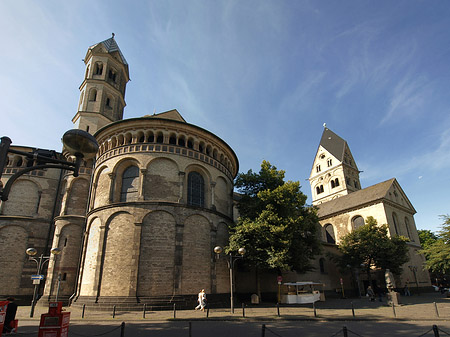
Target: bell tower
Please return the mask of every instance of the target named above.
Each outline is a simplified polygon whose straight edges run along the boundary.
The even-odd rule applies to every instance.
[[[84,60],[86,66],[84,79],[80,87],[80,98],[78,106],[78,110],[72,121],[77,129],[81,129],[93,134],[102,127],[112,122],[123,119],[123,112],[125,105],[125,95],[126,85],[129,80],[129,71],[127,63],[114,38],[114,32],[111,38],[108,39],[89,47]]]
[[[361,189],[359,174],[360,172],[353,157],[347,142],[324,125],[324,130],[322,136],[314,161],[309,180],[310,181],[313,203],[314,206]]]

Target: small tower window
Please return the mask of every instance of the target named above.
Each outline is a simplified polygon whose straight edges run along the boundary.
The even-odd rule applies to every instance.
[[[98,62],[98,63],[95,64],[94,73],[96,75],[102,75],[103,69],[103,64]]]
[[[320,194],[324,192],[324,190],[323,185],[319,185],[321,186],[317,186],[316,189],[317,194]]]
[[[322,166],[318,165],[316,167],[316,172],[320,172],[321,171],[321,167]]]
[[[108,78],[114,82],[116,82],[116,72],[114,70],[110,69],[108,73]]]
[[[328,167],[331,167],[332,165],[332,159],[328,159],[327,161]]]
[[[331,188],[335,188],[335,187],[339,186],[339,182],[338,178],[334,178],[336,179],[331,180]]]
[[[107,108],[111,108],[112,107],[111,104],[111,100],[108,96],[106,99],[106,106]]]

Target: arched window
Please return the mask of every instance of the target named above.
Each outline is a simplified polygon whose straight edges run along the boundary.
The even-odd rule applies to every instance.
[[[185,147],[185,139],[182,135],[178,140],[178,145],[182,147]]]
[[[334,179],[335,187],[339,186],[339,179],[337,178]]]
[[[159,133],[157,136],[156,142],[162,144],[164,140],[164,137],[162,133]]]
[[[170,134],[169,143],[169,144],[174,145],[176,145],[177,140],[176,139],[176,135],[172,134],[171,136]]]
[[[317,194],[323,193],[324,191],[323,185],[319,185],[321,186],[317,186],[316,189]]]
[[[124,172],[122,178],[122,184],[120,198],[120,202],[131,201],[136,200],[137,198],[139,182],[139,170],[137,166],[129,166]]]
[[[363,217],[358,215],[352,219],[352,223],[353,229],[356,229],[361,227],[365,225],[365,222]]]
[[[320,258],[319,261],[319,263],[320,273],[324,274],[325,272],[325,260],[324,258]]]
[[[396,213],[393,213],[392,216],[393,216],[393,220],[395,233],[397,235],[399,235],[398,228],[398,219]]]
[[[334,229],[332,225],[330,224],[329,224],[325,225],[326,242],[329,243],[335,244],[336,242],[335,238]]]
[[[89,94],[89,101],[96,101],[97,95],[97,91],[96,89],[92,89]]]
[[[193,149],[193,140],[192,139],[188,139],[187,143],[187,147],[191,149]]]
[[[203,207],[204,205],[204,180],[202,176],[197,172],[190,172],[188,176],[188,204],[190,205]]]
[[[97,75],[102,75],[103,68],[103,64],[98,62],[96,64],[95,62],[94,74]]]
[[[405,217],[405,225],[408,237],[409,239],[410,237],[410,240],[414,242],[415,241],[411,234],[410,229],[409,221],[408,218]]]

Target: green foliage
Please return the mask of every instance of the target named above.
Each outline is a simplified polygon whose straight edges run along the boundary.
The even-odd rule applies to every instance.
[[[343,237],[338,247],[341,255],[334,256],[334,260],[338,263],[341,268],[349,267],[359,267],[363,264],[368,272],[371,266],[383,269],[389,269],[395,274],[400,274],[402,270],[402,265],[409,260],[407,242],[410,240],[402,236],[388,237],[387,225],[378,226],[376,220],[372,217],[368,217],[365,225],[351,232]]]
[[[236,185],[243,195],[239,205],[240,217],[235,227],[231,229],[228,251],[236,251],[240,247],[245,247],[247,251],[245,258],[246,262],[260,269],[295,270],[300,273],[311,269],[310,260],[320,252],[321,245],[317,237],[317,231],[319,224],[315,208],[305,206],[307,197],[300,190],[300,182],[284,181],[284,171],[279,171],[267,161],[262,161],[260,173],[254,173],[250,170],[247,174],[240,173],[236,180]]]
[[[433,243],[427,246],[423,245],[424,249],[419,252],[424,254],[426,258],[426,266],[431,272],[443,274],[450,272],[450,215],[445,215],[441,218],[443,218],[444,222],[441,227],[442,229],[437,233],[439,234],[437,240]]]
[[[430,230],[418,230],[418,232],[420,243],[423,248],[427,248],[438,240],[438,236],[435,234]]]

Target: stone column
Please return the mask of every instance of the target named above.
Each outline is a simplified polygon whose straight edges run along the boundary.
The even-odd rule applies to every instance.
[[[185,172],[181,172],[180,170],[179,175],[179,196],[178,201],[180,204],[183,200],[184,181],[185,176]]]
[[[216,182],[211,182],[210,187],[211,185],[211,209],[215,210],[216,209],[215,202],[215,190]]]
[[[112,203],[114,199],[114,187],[115,177],[115,173],[108,173],[108,177],[110,178],[110,182],[109,199],[109,203]]]
[[[140,178],[139,185],[138,200],[144,200],[144,187],[146,175],[147,169],[140,169]]]

